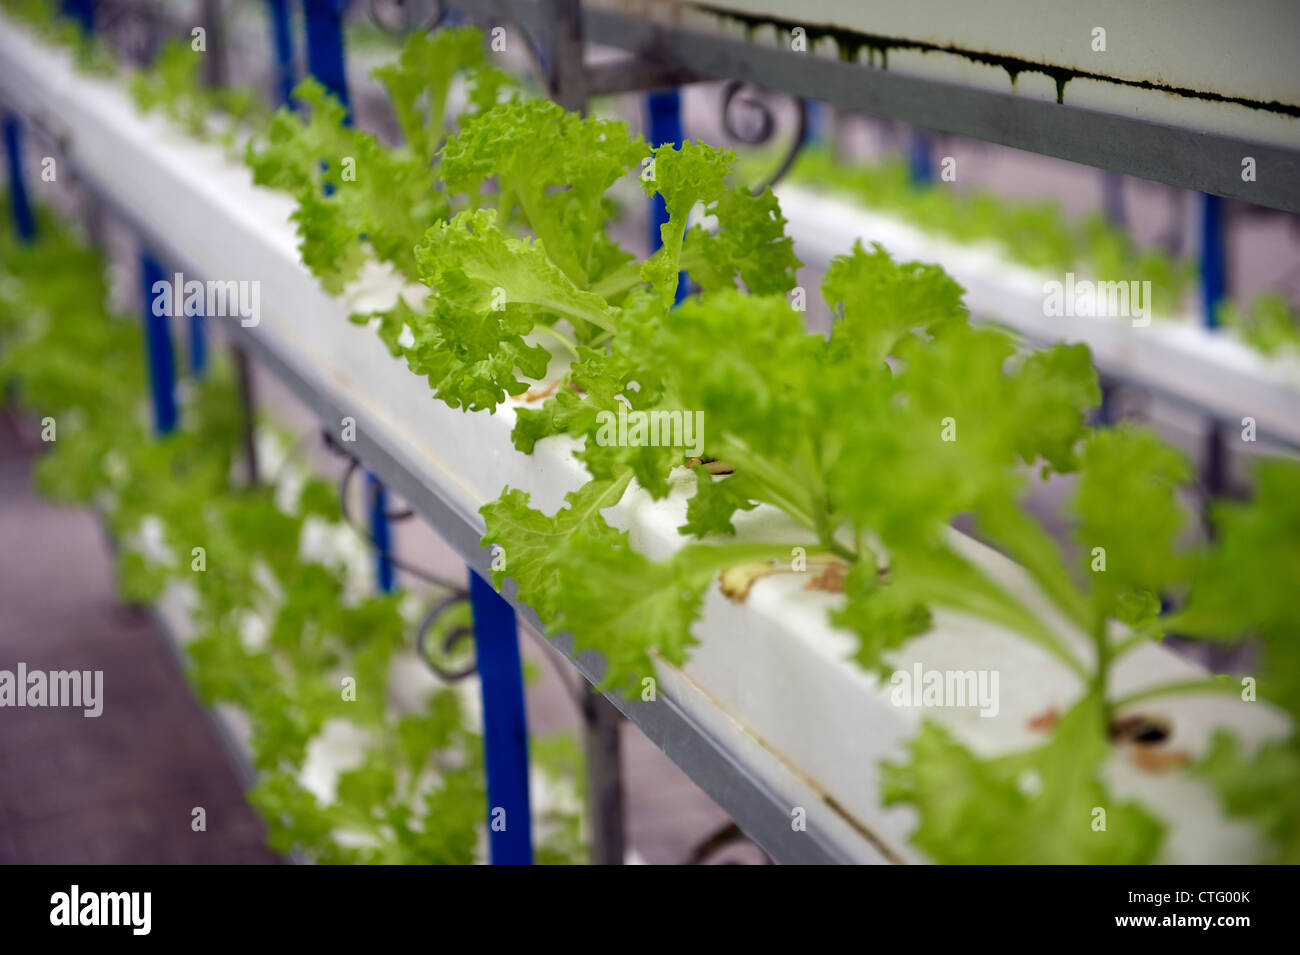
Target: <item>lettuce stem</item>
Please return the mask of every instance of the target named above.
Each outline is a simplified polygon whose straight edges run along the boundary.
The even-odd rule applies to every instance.
[[[1108,701],[1107,694],[1108,677],[1112,659],[1112,649],[1107,631],[1108,618],[1103,614],[1099,614],[1093,629],[1093,638],[1097,653],[1097,662],[1093,682],[1097,697],[1101,702],[1102,717],[1104,734],[1109,737],[1111,715],[1115,704]]]
[[[1236,695],[1240,693],[1240,683],[1210,677],[1160,684],[1127,694],[1112,701],[1108,707],[1112,711],[1143,701],[1159,697],[1189,693],[1219,692]]]
[[[562,332],[552,326],[541,323],[537,323],[532,330],[549,336],[556,341],[576,360],[579,358],[576,346],[572,340]]]

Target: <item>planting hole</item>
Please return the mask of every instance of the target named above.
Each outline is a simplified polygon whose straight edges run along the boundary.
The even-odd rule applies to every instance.
[[[1162,720],[1142,715],[1121,717],[1111,722],[1111,739],[1117,743],[1127,742],[1147,746],[1161,745],[1169,739],[1171,731],[1167,723]]]

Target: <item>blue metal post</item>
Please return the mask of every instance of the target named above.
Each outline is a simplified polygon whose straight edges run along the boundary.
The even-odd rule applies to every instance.
[[[205,376],[207,369],[207,359],[206,330],[203,324],[204,316],[200,315],[190,315],[188,319],[190,372],[198,377]]]
[[[177,422],[177,409],[175,397],[175,374],[168,315],[158,297],[157,284],[169,282],[158,261],[146,250],[140,258],[146,348],[148,357],[155,428],[160,435],[173,431]],[[182,293],[182,289],[173,289],[172,302]]]
[[[383,485],[374,475],[367,472],[367,489],[369,493],[372,540],[377,551],[376,578],[378,589],[386,594],[394,589],[394,568],[389,555],[391,551],[391,531],[386,512],[387,506],[387,497]]]
[[[489,847],[492,864],[532,864],[531,820],[528,778],[528,737],[515,610],[484,580],[471,569],[469,586],[474,625],[477,665],[481,683],[485,756],[487,774]]]
[[[344,55],[342,21],[343,0],[304,0],[308,68],[311,74],[348,109],[350,114],[350,105]]]
[[[930,137],[924,132],[920,130],[913,130],[910,136],[908,156],[910,176],[912,183],[929,185],[934,179],[933,169],[932,152]]]
[[[288,0],[268,0],[276,67],[276,88],[282,105],[290,105],[295,84],[293,40],[291,30],[289,4]]]
[[[646,100],[650,144],[655,147],[667,144],[680,144],[683,138],[680,95],[677,89],[649,93]],[[649,233],[649,247],[652,252],[662,246],[661,227],[669,221],[666,206],[662,196],[655,194],[652,199]],[[688,279],[686,272],[680,272],[675,300],[678,304],[686,298]]]
[[[522,673],[514,611],[485,581],[470,571],[470,591],[475,623],[476,650],[482,690],[485,756],[489,803],[489,828],[491,860],[494,864],[528,864],[532,862],[530,805],[528,791],[527,727],[524,709]],[[350,107],[343,49],[341,15],[342,0],[304,0],[308,70],[346,107]],[[381,552],[379,584],[383,587],[389,538],[383,490],[377,488],[371,516],[374,539]],[[386,576],[391,587],[391,563]]]
[[[17,236],[24,242],[31,242],[37,233],[35,219],[26,189],[22,168],[22,129],[16,116],[5,114],[3,122],[3,132],[7,162],[11,211]]]
[[[94,6],[95,0],[63,0],[61,8],[63,14],[74,19],[78,22],[85,33],[90,33],[94,28]]]
[[[821,142],[824,138],[824,117],[825,107],[820,101],[808,99],[804,101],[807,119],[806,127],[802,145],[810,145]]]
[[[1203,320],[1206,327],[1212,329],[1218,326],[1217,309],[1227,296],[1226,250],[1223,223],[1222,199],[1216,195],[1203,194],[1201,228],[1201,265]],[[1217,495],[1227,486],[1229,455],[1225,445],[1223,429],[1214,421],[1208,422],[1202,468],[1202,482],[1211,495]]]
[[[342,26],[342,8],[344,0],[303,0],[306,35],[308,70],[346,109],[344,123],[351,123],[350,101],[346,73]],[[325,195],[333,195],[333,183],[326,182],[324,188]],[[321,159],[321,170],[327,169],[327,160]]]
[[[1226,265],[1222,216],[1222,198],[1204,193],[1202,197],[1201,242],[1201,265],[1203,320],[1206,327],[1214,328],[1218,326],[1217,308],[1226,296]]]
[[[350,111],[343,42],[342,19],[343,0],[304,0],[307,64],[310,73]],[[377,550],[376,583],[380,592],[390,592],[394,586],[393,566],[389,557],[391,536],[386,510],[386,496],[382,484],[371,474],[367,473],[367,488],[371,502],[370,517],[372,540]],[[291,59],[291,49],[286,52],[286,59]],[[280,42],[277,25],[277,47]],[[287,51],[276,50],[278,56]]]

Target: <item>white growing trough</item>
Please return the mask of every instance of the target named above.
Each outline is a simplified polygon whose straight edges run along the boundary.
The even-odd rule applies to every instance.
[[[1285,353],[1266,357],[1230,333],[1209,331],[1189,314],[1129,318],[1046,314],[1047,282],[1062,283],[1062,277],[1010,261],[997,243],[964,244],[927,232],[897,217],[855,205],[849,198],[799,185],[781,185],[776,191],[800,256],[809,265],[824,265],[858,241],[881,243],[897,257],[938,263],[966,288],[966,302],[974,317],[997,321],[1038,344],[1062,341],[1087,343],[1101,372],[1121,380],[1139,383],[1219,421],[1240,427],[1243,418],[1254,417],[1259,434],[1300,447],[1300,356]],[[1078,280],[1094,278],[1081,272]]]

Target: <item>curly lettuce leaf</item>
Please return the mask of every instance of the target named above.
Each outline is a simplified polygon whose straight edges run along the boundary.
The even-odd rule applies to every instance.
[[[736,157],[730,149],[719,149],[698,141],[686,141],[678,146],[669,142],[653,149],[653,174],[642,178],[642,187],[648,195],[660,197],[664,203],[668,219],[660,227],[661,245],[659,250],[642,264],[639,275],[656,289],[665,303],[672,303],[676,294],[683,246],[690,212],[699,202],[707,206],[721,199],[727,190],[726,179]]]
[[[415,31],[409,35],[397,60],[374,69],[371,74],[385,86],[407,144],[427,165],[432,163],[442,142],[447,101],[453,79],[458,73],[481,66],[484,59],[482,31],[471,27],[451,27],[434,31]]]
[[[516,203],[550,260],[579,288],[587,288],[608,239],[602,234],[611,210],[604,193],[645,155],[644,142],[629,135],[626,125],[617,121],[578,116],[547,100],[518,100],[502,103],[466,120],[442,151],[441,173],[450,193],[467,193],[478,200],[485,182],[495,177],[500,191],[502,214]]]
[[[883,362],[903,337],[915,331],[932,331],[943,325],[965,322],[967,318],[961,287],[938,266],[913,262],[897,263],[879,243],[874,243],[872,252],[866,251],[859,239],[850,254],[834,257],[821,284],[824,298],[838,319],[832,330],[832,355],[859,358],[869,362]]]
[[[757,195],[744,188],[726,189],[706,211],[716,217],[718,227],[710,233],[701,226],[690,227],[685,237],[682,255],[693,280],[706,292],[733,287],[738,277],[750,292],[757,294],[787,293],[795,287],[797,270],[802,264],[794,254],[793,239],[785,234],[786,221],[770,188]]]
[[[1137,803],[1115,801],[1108,793],[1101,774],[1109,749],[1103,730],[1103,709],[1098,699],[1090,695],[1075,705],[1059,722],[1050,740],[1034,750],[994,759],[980,759],[935,723],[927,722],[909,744],[906,762],[882,764],[882,795],[884,806],[907,804],[916,809],[921,819],[910,840],[933,861],[948,864],[1145,864],[1154,861],[1165,827]],[[1098,829],[1096,809],[1105,809],[1105,829]]]
[[[649,559],[632,548],[627,532],[611,528],[600,512],[618,502],[629,484],[630,472],[617,481],[594,481],[566,496],[566,505],[552,517],[530,508],[528,494],[510,489],[498,500],[481,508],[488,527],[482,545],[493,548],[497,566],[492,580],[499,589],[507,577],[515,579],[518,598],[534,608],[551,636],[566,631],[574,636],[574,652],[599,651],[607,666],[601,687],[631,693],[639,692],[643,679],[655,677],[655,658],[680,667],[697,639],[690,633],[708,587],[721,568],[773,553],[772,547],[690,545],[663,562]]]

